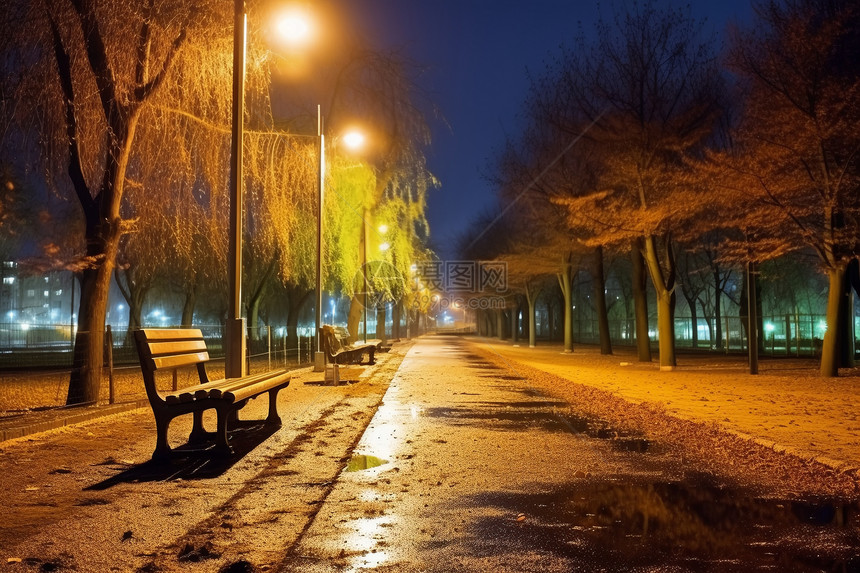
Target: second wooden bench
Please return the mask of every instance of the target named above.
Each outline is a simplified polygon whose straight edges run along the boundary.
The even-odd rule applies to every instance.
[[[368,354],[368,364],[375,364],[375,354],[381,344],[378,340],[349,344],[346,339],[339,336],[335,327],[328,325],[322,325],[323,339],[323,345],[327,361],[334,364],[356,364],[360,363],[363,355]]]

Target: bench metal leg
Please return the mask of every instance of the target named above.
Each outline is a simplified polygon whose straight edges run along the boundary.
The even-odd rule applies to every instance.
[[[171,454],[171,449],[168,443],[167,436],[169,424],[172,418],[168,416],[156,416],[157,440],[156,447],[152,457],[153,460],[162,461],[169,458]]]
[[[375,363],[375,348],[371,348],[369,351],[369,365],[374,365]]]
[[[282,422],[277,412],[277,395],[280,389],[281,388],[276,388],[269,391],[269,408],[268,415],[265,421],[266,425],[270,425],[281,426]]]
[[[208,437],[203,425],[203,410],[195,410],[193,413],[193,427],[189,437],[189,442],[194,443],[205,441]]]
[[[228,442],[227,430],[228,418],[232,417],[233,409],[225,405],[225,406],[216,408],[217,416],[216,444],[215,448],[215,452],[220,455],[230,455],[234,453]]]

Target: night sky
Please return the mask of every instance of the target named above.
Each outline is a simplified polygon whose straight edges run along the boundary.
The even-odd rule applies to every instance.
[[[431,192],[428,212],[433,246],[442,259],[453,259],[456,238],[480,212],[491,209],[493,204],[493,190],[485,175],[494,150],[501,148],[507,137],[516,138],[518,131],[518,117],[528,86],[527,70],[539,75],[562,45],[572,46],[580,28],[589,35],[599,17],[609,20],[612,16],[612,4],[581,0],[351,0],[361,27],[369,32],[378,48],[401,48],[414,60],[428,69],[420,78],[421,86],[440,109],[447,123],[436,121],[432,124],[434,141],[428,155],[430,169],[441,181],[442,187]],[[719,2],[693,2],[690,7],[697,18],[706,18],[705,29],[721,35],[729,21],[749,22],[752,11],[749,0],[723,0]]]

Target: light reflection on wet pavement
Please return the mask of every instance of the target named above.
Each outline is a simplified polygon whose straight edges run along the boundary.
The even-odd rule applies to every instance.
[[[605,422],[577,416],[568,405],[529,387],[516,373],[495,368],[467,350],[454,338],[425,337],[414,346],[354,453],[368,469],[344,472],[314,521],[286,562],[286,571],[860,571],[860,504],[835,500],[782,500],[727,484],[685,465],[679,454],[643,436],[616,431]],[[373,456],[386,463],[370,464],[363,456]]]

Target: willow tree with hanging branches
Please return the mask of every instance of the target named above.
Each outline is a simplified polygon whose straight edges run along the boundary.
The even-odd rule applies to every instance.
[[[46,0],[39,2],[9,1],[3,14],[3,81],[15,103],[5,121],[16,121],[22,133],[36,132],[43,147],[40,157],[49,185],[77,197],[85,225],[85,242],[75,263],[82,285],[73,370],[67,402],[94,403],[99,397],[105,319],[109,289],[121,237],[129,230],[129,223],[121,214],[129,167],[134,158],[139,127],[145,110],[157,101],[165,85],[174,82],[175,63],[187,44],[210,42],[225,29],[218,22],[229,22],[229,15],[215,2],[99,2],[95,0]],[[182,80],[185,85],[207,79],[199,74]]]
[[[126,271],[134,263],[150,276],[157,275],[160,260],[189,285],[217,281],[223,274],[227,237],[229,146],[232,63],[232,7],[228,3],[203,0],[182,3],[153,0],[120,3],[94,0],[47,0],[36,2],[12,0],[2,15],[3,39],[4,131],[28,135],[40,144],[39,153],[24,157],[4,148],[15,161],[30,161],[30,171],[44,173],[49,188],[77,199],[85,226],[85,239],[64,267],[77,271],[82,287],[74,361],[68,403],[93,403],[99,399],[104,329],[110,282],[122,248]],[[248,249],[279,253],[280,275],[290,275],[289,252],[309,241],[295,241],[295,198],[259,195],[261,188],[268,192],[274,180],[293,178],[294,164],[283,159],[296,154],[271,127],[267,50],[252,22],[249,46],[247,91],[249,188],[256,227]],[[290,187],[304,194],[308,185]],[[257,166],[277,166],[271,172]]]

